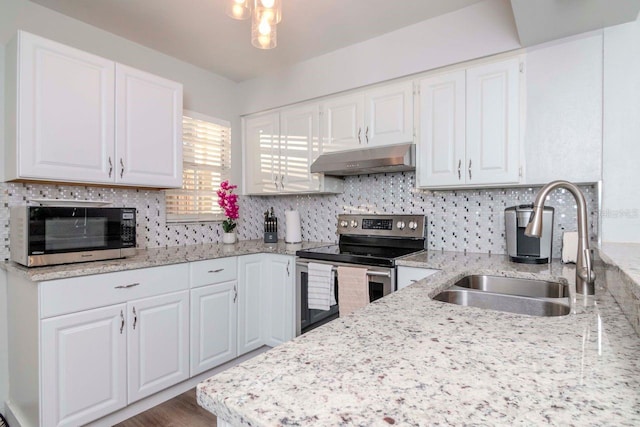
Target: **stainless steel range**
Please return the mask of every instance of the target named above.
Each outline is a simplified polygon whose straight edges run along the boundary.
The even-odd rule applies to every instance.
[[[369,293],[371,301],[378,299],[396,290],[396,259],[423,250],[426,246],[426,224],[425,217],[420,215],[353,215],[345,214],[338,216],[338,226],[339,244],[299,251],[295,254],[299,257],[297,264],[297,334],[303,333],[338,316],[339,310],[339,302],[327,311],[309,309],[307,301],[308,262],[314,262],[333,265],[366,266],[369,279]],[[335,276],[336,296],[339,284]]]

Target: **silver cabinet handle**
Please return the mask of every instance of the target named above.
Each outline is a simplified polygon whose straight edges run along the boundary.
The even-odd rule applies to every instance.
[[[472,178],[472,168],[471,170],[472,165],[472,161],[470,158],[469,162],[469,166],[468,169],[469,177],[470,181]]]
[[[213,270],[209,270],[208,273],[218,273],[224,271],[224,268],[220,268],[220,269]]]
[[[108,176],[110,179],[113,171],[113,165],[110,155],[108,159],[109,167],[109,171]]]
[[[120,333],[122,336],[125,325],[125,322],[123,310],[121,310],[120,315],[121,320]]]
[[[284,179],[284,175],[281,175],[280,177],[280,181],[281,189],[284,190],[284,185],[283,181]]]
[[[124,285],[120,285],[115,287],[115,289],[126,289],[141,285],[139,284],[141,283],[131,283],[133,284]]]
[[[459,160],[458,167],[458,177],[460,181],[461,179],[461,166],[462,162],[460,158]]]
[[[369,129],[367,125],[365,133],[366,142],[367,144],[369,143],[368,130]]]
[[[290,264],[290,260],[288,260],[286,268],[287,273],[287,277],[290,277],[290,269],[289,271]]]
[[[237,285],[234,285],[234,294],[233,303],[236,303],[238,294]]]
[[[278,187],[278,179],[276,175],[276,179],[275,177],[274,181],[275,188],[277,191]]]
[[[359,128],[358,131],[357,140],[358,138],[358,143],[360,144],[362,143],[361,138],[361,128]]]
[[[123,160],[124,159],[120,158],[121,171],[120,176],[121,174],[121,178],[123,178],[124,171],[125,167],[123,161]]]
[[[134,306],[133,309],[133,316],[134,314],[133,329],[135,330],[137,323],[137,314]]]

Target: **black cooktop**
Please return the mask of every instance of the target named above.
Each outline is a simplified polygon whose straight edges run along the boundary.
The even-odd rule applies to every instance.
[[[302,258],[362,265],[389,267],[393,267],[397,258],[417,252],[424,248],[420,247],[417,248],[413,245],[405,247],[371,246],[340,244],[320,247],[306,250],[297,251],[296,255]]]

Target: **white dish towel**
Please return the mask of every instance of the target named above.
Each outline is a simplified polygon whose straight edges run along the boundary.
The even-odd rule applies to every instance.
[[[333,266],[329,264],[322,264],[309,262],[308,267],[308,280],[307,278],[308,287],[307,302],[310,309],[324,310],[325,311],[329,310],[331,305],[335,305],[334,278],[332,270]]]
[[[352,312],[365,306],[370,303],[369,290],[369,285],[367,275],[367,269],[354,267],[344,267],[340,266],[337,268],[338,274],[338,295],[340,304],[339,309],[340,317],[346,316]]]

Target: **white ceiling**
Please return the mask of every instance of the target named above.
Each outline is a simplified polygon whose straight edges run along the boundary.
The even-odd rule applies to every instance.
[[[283,20],[278,26],[278,47],[271,50],[255,49],[250,42],[250,22],[233,20],[225,15],[226,0],[31,0],[36,3],[133,41],[236,81],[251,79],[307,59],[342,48],[421,21],[466,7],[483,0],[283,0]]]

